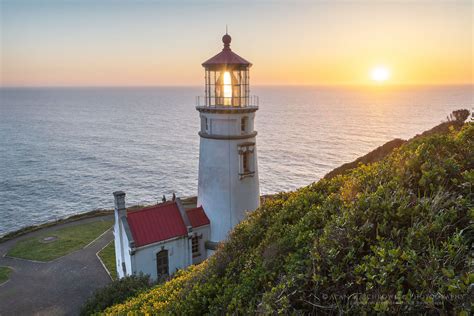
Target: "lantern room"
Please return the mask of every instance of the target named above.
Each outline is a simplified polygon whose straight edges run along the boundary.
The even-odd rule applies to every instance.
[[[221,52],[203,63],[202,65],[205,69],[205,97],[197,97],[197,105],[208,107],[246,107],[258,105],[258,98],[254,96],[249,96],[249,69],[252,65],[251,63],[233,52],[230,47],[231,39],[231,35],[225,34],[222,39],[224,46]]]

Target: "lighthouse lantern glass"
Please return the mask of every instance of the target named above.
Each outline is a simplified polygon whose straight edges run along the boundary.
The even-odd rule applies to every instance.
[[[248,105],[249,92],[248,81],[248,69],[229,69],[223,66],[222,69],[206,69],[206,87],[205,91],[206,97],[206,106],[221,106],[244,107]]]
[[[227,98],[231,98],[232,96],[233,88],[232,90],[232,85],[231,76],[229,72],[227,70],[223,75],[223,83],[224,97]]]

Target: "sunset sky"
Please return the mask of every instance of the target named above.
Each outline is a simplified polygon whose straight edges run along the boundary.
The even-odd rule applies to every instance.
[[[99,1],[85,0],[81,1],[1,0],[0,28],[1,36],[1,55],[0,84],[4,86],[84,86],[199,85],[203,83],[203,70],[200,64],[220,51],[222,47],[221,39],[227,23],[232,40],[231,49],[254,64],[251,74],[252,84],[374,84],[371,75],[378,66],[390,71],[390,77],[384,84],[444,84],[473,83],[473,27],[474,11],[472,1],[407,1],[269,1],[119,1],[109,0]]]

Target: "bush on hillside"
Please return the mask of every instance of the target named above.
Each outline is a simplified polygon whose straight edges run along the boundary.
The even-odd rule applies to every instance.
[[[228,241],[219,248],[216,254],[200,265],[181,272],[173,279],[125,302],[107,309],[108,314],[134,313],[195,315],[204,314],[275,314],[335,314],[349,312],[356,314],[370,313],[409,314],[421,313],[436,314],[467,313],[471,306],[469,288],[474,282],[474,275],[469,264],[469,250],[473,241],[474,195],[474,124],[467,122],[461,130],[415,138],[395,150],[383,160],[369,165],[362,165],[348,173],[320,181],[295,192],[279,194],[268,200],[234,229]]]
[[[85,303],[81,310],[81,315],[90,315],[99,312],[112,305],[124,302],[127,299],[136,295],[152,286],[149,275],[141,275],[135,276],[130,276],[114,281],[105,287],[96,291],[92,297]]]
[[[461,110],[456,110],[454,111],[447,117],[448,121],[452,121],[465,122],[469,116],[470,114],[469,110],[465,109],[459,109]]]
[[[368,164],[377,162],[388,156],[396,149],[408,141],[401,139],[393,139],[365,155],[360,157],[353,161],[342,165],[332,170],[324,176],[325,179],[329,179],[339,175],[347,173],[351,170],[359,166],[359,164]],[[414,138],[420,137],[424,137],[435,134],[444,134],[453,129],[459,130],[463,125],[464,121],[469,117],[470,111],[466,109],[460,109],[452,112],[447,118],[447,122],[443,122],[436,126],[424,132],[420,135],[415,136]]]

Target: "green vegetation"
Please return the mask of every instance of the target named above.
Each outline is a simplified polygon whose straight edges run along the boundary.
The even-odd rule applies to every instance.
[[[9,279],[10,273],[11,275],[12,269],[10,267],[2,266],[0,266],[0,284],[4,283],[5,282]]]
[[[113,210],[103,210],[99,209],[95,210],[89,212],[73,215],[63,219],[59,219],[55,221],[45,223],[38,225],[28,226],[12,232],[6,234],[0,237],[0,243],[10,240],[29,233],[42,229],[66,223],[88,218],[97,217],[108,215],[113,215]]]
[[[107,286],[95,292],[91,298],[85,303],[80,312],[81,315],[90,315],[99,312],[112,305],[123,302],[128,298],[138,294],[150,288],[152,284],[148,275],[140,275],[136,276],[130,276],[114,281]]]
[[[469,110],[465,109],[459,109],[461,110],[456,110],[451,113],[447,118],[448,122],[454,122],[452,121],[462,122],[466,121],[469,118],[470,114]]]
[[[98,221],[74,226],[66,227],[46,232],[34,237],[19,241],[8,251],[7,256],[32,260],[43,261],[49,261],[60,257],[77,250],[85,246],[91,242],[101,234],[111,227],[113,221]],[[44,241],[48,237],[54,237],[53,241]]]
[[[117,278],[116,266],[115,249],[114,243],[112,240],[106,247],[101,250],[98,254],[100,258],[106,267],[110,274],[113,280],[116,280]]]
[[[469,286],[474,283],[474,275],[469,264],[469,250],[474,239],[472,223],[474,216],[474,123],[466,123],[459,132],[454,127],[443,133],[417,137],[404,144],[379,161],[321,181],[291,193],[281,193],[268,200],[234,229],[228,241],[219,248],[216,254],[200,265],[181,271],[171,280],[129,300],[106,310],[108,314],[134,314],[138,313],[191,315],[208,314],[332,314],[347,312],[354,314],[372,313],[407,314],[424,313],[433,314],[456,313],[467,314],[471,307]]]
[[[325,175],[324,179],[329,179],[339,175],[347,173],[361,164],[368,164],[380,161],[386,157],[394,151],[394,149],[398,148],[408,141],[400,139],[395,139],[388,142],[365,155],[355,160],[355,161],[344,164],[336,168]],[[451,128],[460,129],[463,125],[465,120],[469,117],[470,113],[468,110],[463,109],[454,111],[447,117],[447,121],[440,124],[424,132],[420,135],[415,136],[413,139],[420,137],[425,137],[431,135],[443,133],[445,134],[449,132]]]
[[[354,161],[344,164],[334,169],[324,176],[325,179],[330,179],[338,175],[344,174],[356,168],[361,164],[368,164],[376,162],[381,160],[393,152],[393,150],[403,145],[407,141],[400,139],[395,139],[388,142],[365,155],[359,158]]]

